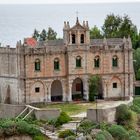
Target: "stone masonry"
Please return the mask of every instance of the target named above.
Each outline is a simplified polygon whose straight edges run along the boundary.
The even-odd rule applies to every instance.
[[[100,75],[102,80],[102,98],[107,100],[126,99],[133,95],[133,64],[132,49],[132,45],[130,37],[121,39],[122,38],[98,39],[90,39],[88,22],[84,21],[81,26],[77,17],[76,24],[72,27],[70,27],[69,22],[64,22],[63,35],[63,39],[57,40],[52,40],[41,42],[37,42],[36,46],[30,46],[26,43],[17,42],[16,48],[4,47],[0,47],[0,102],[5,103],[21,104],[37,102],[65,101],[69,101],[81,99],[84,100],[88,100],[88,80],[91,75]]]

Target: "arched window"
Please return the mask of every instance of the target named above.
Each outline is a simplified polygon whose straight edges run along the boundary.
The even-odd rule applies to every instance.
[[[72,34],[72,44],[75,44],[76,43],[76,39],[75,34]]]
[[[78,56],[76,58],[76,67],[81,67],[81,58],[82,57]]]
[[[54,60],[54,70],[59,70],[60,69],[59,64],[59,60],[60,59],[56,58]]]
[[[94,66],[95,68],[99,68],[100,66],[100,60],[99,56],[96,56],[94,59]]]
[[[41,60],[37,59],[35,61],[35,71],[40,71],[40,61]]]
[[[118,57],[117,56],[113,56],[112,61],[112,65],[113,67],[117,67],[118,65]]]
[[[81,43],[84,43],[84,34],[81,34],[81,39],[80,37]]]

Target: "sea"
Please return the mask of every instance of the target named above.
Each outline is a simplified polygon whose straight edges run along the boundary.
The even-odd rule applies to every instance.
[[[4,46],[9,45],[12,47],[16,47],[16,45],[17,41],[21,40],[23,42],[24,38],[31,37],[33,33],[34,29],[36,29],[41,32],[42,29],[48,29],[48,27],[52,27],[57,33],[57,37],[62,38],[63,36],[63,29],[64,21],[69,21],[71,27],[75,24],[77,15],[80,21],[82,24],[83,20],[90,22],[89,23],[90,28],[94,27],[94,25],[101,29],[103,25],[105,19],[108,14],[112,14],[113,13],[116,15],[125,16],[123,15],[128,15],[134,24],[137,26],[138,30],[140,30],[140,3],[105,3],[96,4],[98,3],[95,4],[59,4],[37,5],[39,4],[33,5],[13,5],[15,4],[9,5],[0,5],[0,40],[1,46]]]

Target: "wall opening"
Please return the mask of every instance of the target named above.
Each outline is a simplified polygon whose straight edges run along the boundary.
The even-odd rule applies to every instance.
[[[55,82],[54,80],[51,86],[51,101],[62,101],[62,97],[63,93],[62,86],[61,82],[59,80],[55,80]]]

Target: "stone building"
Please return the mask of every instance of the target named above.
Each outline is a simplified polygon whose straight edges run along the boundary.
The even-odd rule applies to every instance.
[[[108,99],[128,99],[133,93],[133,64],[132,49],[132,45],[130,37],[121,39],[122,38],[98,39],[90,39],[89,29],[88,22],[84,21],[81,26],[77,17],[76,24],[72,27],[70,27],[69,22],[64,22],[63,35],[63,39],[57,40],[51,40],[44,42],[37,42],[35,46],[31,46],[24,42],[23,44],[19,41],[17,44],[16,48],[4,47],[0,47],[0,101],[7,103],[25,103],[40,102],[63,101],[69,101],[81,99],[88,100],[88,80],[91,75],[100,75],[102,80],[102,98],[107,100]]]

